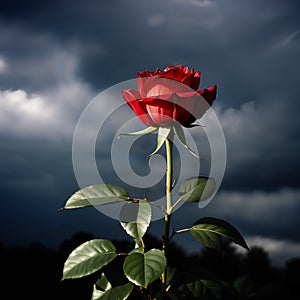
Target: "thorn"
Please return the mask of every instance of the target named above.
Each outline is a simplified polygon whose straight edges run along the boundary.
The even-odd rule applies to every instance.
[[[175,186],[177,181],[176,177],[173,181],[172,188],[172,190]]]

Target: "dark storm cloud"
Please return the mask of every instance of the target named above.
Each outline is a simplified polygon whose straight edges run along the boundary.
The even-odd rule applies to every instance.
[[[7,24],[0,19],[0,57],[5,64],[5,69],[0,74],[0,84],[1,90],[9,90],[24,89],[27,91],[35,93],[41,90],[47,90],[62,83],[68,82],[76,71],[77,61],[76,57],[69,51],[61,47],[58,43],[56,39],[49,35],[35,31],[30,31],[21,24]]]
[[[78,231],[84,231],[93,233],[104,238],[114,237],[123,238],[127,236],[120,230],[118,222],[102,215],[94,208],[70,211],[57,211],[64,206],[66,201],[78,188],[72,167],[72,149],[71,140],[55,141],[38,138],[24,138],[1,135],[0,147],[0,174],[1,180],[0,185],[2,204],[0,223],[0,240],[6,244],[15,245],[25,245],[38,240],[50,247],[57,247],[65,237],[69,236]],[[100,228],[106,227],[105,231]]]
[[[237,109],[229,109],[220,115],[227,143],[228,157],[228,167],[224,182],[224,186],[230,189],[236,189],[237,187],[248,190],[255,189],[276,190],[285,187],[299,188],[299,178],[296,170],[299,169],[299,161],[296,156],[300,146],[300,142],[297,133],[300,126],[297,116],[297,107],[293,108],[285,103],[282,103],[286,96],[275,95],[270,99],[262,99],[264,104],[260,103],[249,102]]]
[[[236,103],[249,100],[256,96],[254,91],[266,86],[266,81],[261,72],[262,68],[266,70],[273,65],[272,58],[266,51],[298,29],[299,23],[295,17],[297,5],[295,1],[277,2],[267,1],[263,3],[256,1],[241,4],[231,1],[225,4],[220,1],[201,1],[209,4],[196,6],[196,1],[181,1],[169,0],[164,2],[158,1],[87,1],[84,5],[70,1],[49,1],[41,3],[34,1],[25,5],[17,5],[14,1],[6,2],[0,13],[4,22],[19,25],[30,32],[39,33],[52,36],[72,52],[76,52],[80,58],[80,74],[97,88],[102,85],[106,86],[135,76],[135,71],[147,68],[153,69],[170,64],[182,63],[201,68],[208,83],[217,83],[225,87],[223,94],[227,101]],[[272,77],[280,79],[278,72],[274,72]],[[279,62],[275,56],[276,66]]]

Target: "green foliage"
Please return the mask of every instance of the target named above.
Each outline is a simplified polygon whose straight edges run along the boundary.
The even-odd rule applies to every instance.
[[[253,282],[251,281],[249,277],[245,276],[240,276],[234,281],[233,286],[240,299],[249,299],[252,294],[253,294],[254,286]]]
[[[126,258],[123,266],[125,275],[130,281],[139,286],[146,287],[152,282],[160,277],[164,271],[166,267],[166,259],[164,255],[161,250],[156,249],[152,249],[147,252],[143,254],[144,253],[137,253],[137,252],[129,254]]]
[[[170,284],[173,278],[177,271],[177,269],[173,267],[167,266],[167,278],[166,283],[169,284]]]
[[[112,287],[108,280],[104,274],[102,274],[100,278],[97,281],[93,288],[92,300],[123,300],[127,299],[130,294],[131,293],[133,288],[133,284],[129,282],[123,285]]]
[[[157,136],[157,145],[156,149],[148,156],[151,156],[157,153],[163,145],[166,140],[168,137],[171,131],[171,127],[159,127],[158,133]]]
[[[222,287],[220,283],[220,282],[212,280],[205,279],[201,279],[196,281],[185,284],[194,297],[198,298],[209,297],[213,296],[214,298],[218,299],[221,297]]]
[[[64,265],[63,274],[63,279],[74,278],[79,278],[90,274],[95,272],[103,267],[113,260],[117,256],[115,247],[110,241],[102,239],[95,239],[84,243],[75,249],[69,256],[66,261]]]
[[[179,194],[181,199],[190,202],[197,202],[206,200],[215,193],[216,186],[215,182],[213,178],[201,177],[195,177],[187,180],[182,183],[180,187],[178,192]]]
[[[111,204],[119,202],[123,202],[129,198],[128,193],[122,188],[112,184],[95,184],[97,185],[92,185],[82,189],[78,191],[69,198],[65,205],[64,209],[82,208],[88,206],[96,206],[100,205]]]
[[[190,232],[192,236],[200,241],[207,247],[215,249],[220,249],[222,244],[221,243],[221,237],[226,237],[231,241],[235,243],[248,250],[249,249],[244,239],[237,229],[227,222],[223,220],[209,217],[205,217],[207,218],[202,218],[195,222],[194,227],[190,228]]]
[[[195,279],[190,278],[190,280],[184,279],[183,278],[183,282],[179,283],[177,287],[172,288],[168,293],[168,297],[173,300],[178,300],[185,299],[183,300],[202,299],[221,299],[222,293],[222,284],[220,281],[209,279]],[[189,276],[192,277],[194,276]]]
[[[120,214],[120,222],[122,226],[129,235],[135,239],[138,245],[141,245],[141,240],[146,232],[151,220],[151,208],[150,204],[145,201],[141,200],[140,201],[127,203],[122,207]]]
[[[199,159],[199,157],[187,144],[183,128],[182,127],[180,124],[175,124],[177,125],[173,126],[174,132],[181,144],[194,156]]]
[[[105,291],[111,289],[112,287],[105,274],[103,272],[100,277],[96,282],[94,286],[95,287],[99,290]]]
[[[89,186],[78,191],[69,198],[63,209],[81,208],[91,206],[98,206],[117,203],[124,203],[121,209],[119,221],[122,227],[135,242],[135,248],[127,253],[117,253],[115,247],[109,240],[95,239],[84,243],[75,249],[66,260],[63,271],[63,279],[78,278],[89,275],[101,269],[118,257],[111,265],[104,268],[104,272],[96,282],[93,289],[92,300],[126,300],[133,290],[134,285],[138,286],[138,291],[142,291],[148,299],[187,299],[220,299],[222,292],[222,283],[212,278],[187,276],[182,278],[178,269],[167,266],[166,255],[171,238],[170,233],[170,215],[173,209],[179,201],[195,202],[204,201],[213,196],[216,190],[216,184],[214,178],[202,177],[196,177],[188,179],[181,184],[179,190],[179,199],[173,204],[170,189],[172,181],[173,166],[172,161],[172,139],[175,134],[181,143],[193,156],[199,157],[187,144],[184,131],[181,125],[175,124],[171,126],[161,127],[149,127],[139,131],[125,134],[134,136],[150,134],[158,130],[156,148],[150,156],[158,152],[166,142],[166,153],[168,165],[166,174],[167,182],[166,187],[167,209],[159,206],[166,216],[162,250],[153,248],[146,252],[143,238],[151,222],[152,209],[149,201],[145,199],[130,198],[125,189],[112,184],[98,184]],[[201,218],[191,228],[173,231],[177,233],[189,232],[207,247],[215,249],[220,249],[222,245],[222,238],[226,238],[244,248],[248,249],[247,244],[237,229],[225,221],[214,218]],[[242,279],[234,282],[233,292],[243,299],[251,293],[252,285]],[[115,276],[110,276],[109,270],[111,266],[116,273],[121,275],[121,281],[115,282]],[[124,274],[120,273],[118,269],[123,267]],[[147,287],[152,283],[151,288]]]
[[[154,132],[158,130],[158,128],[157,127],[153,127],[149,126],[142,130],[136,132],[128,133],[124,133],[120,135],[136,136],[140,136],[149,134]]]

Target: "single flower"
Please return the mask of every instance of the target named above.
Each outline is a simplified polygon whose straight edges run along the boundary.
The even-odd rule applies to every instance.
[[[200,72],[193,69],[190,70],[186,67],[180,65],[178,66],[169,66],[164,70],[159,69],[154,72],[146,71],[137,73],[138,87],[138,91],[133,89],[123,90],[122,93],[124,99],[135,113],[142,123],[148,126],[157,127],[170,125],[175,121],[186,127],[191,127],[194,122],[202,117],[207,110],[212,104],[216,97],[217,86],[215,85],[208,88],[197,91],[200,83]]]

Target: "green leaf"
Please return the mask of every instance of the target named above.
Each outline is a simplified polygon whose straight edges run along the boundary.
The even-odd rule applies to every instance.
[[[143,245],[140,245],[140,243],[136,243],[136,247],[132,250],[129,252],[129,254],[134,253],[144,253],[144,249]]]
[[[170,283],[174,276],[177,271],[177,268],[172,267],[168,266],[167,269],[167,276],[166,283],[169,284],[170,284]]]
[[[190,202],[195,202],[204,201],[211,197],[215,191],[216,187],[216,186],[215,182],[213,178],[201,177],[193,177],[183,182],[180,187],[178,192],[179,194],[181,199]]]
[[[111,288],[112,288],[112,287],[105,274],[103,274],[105,273],[101,274],[100,278],[96,281],[96,284],[95,284],[97,288],[103,291],[105,291]]]
[[[65,262],[63,272],[63,276],[62,280],[70,278],[79,278],[90,274],[95,272],[113,260],[117,256],[115,247],[110,241],[102,239],[95,239],[84,243],[75,249],[69,256]]]
[[[177,284],[173,284],[167,294],[169,298],[173,300],[182,299],[190,300],[191,299],[217,299],[221,298],[223,286],[221,281],[209,277],[199,278],[199,274],[195,274],[189,272],[181,275],[185,275],[179,279]]]
[[[235,280],[233,284],[234,289],[235,289],[239,296],[243,299],[248,299],[253,292],[254,290],[254,285],[249,276],[242,276],[235,279]]]
[[[173,126],[174,132],[176,135],[181,144],[194,156],[199,159],[200,158],[187,144],[184,131],[181,125],[179,124],[175,124],[177,125]]]
[[[152,249],[144,254],[140,253],[133,253],[127,256],[124,263],[123,267],[125,275],[130,281],[139,286],[146,287],[152,282],[160,277],[164,271],[166,267],[166,259],[164,255],[161,250],[156,249]]]
[[[195,222],[194,226],[190,230],[191,235],[200,241],[207,247],[215,249],[220,249],[222,244],[221,243],[221,237],[225,237],[244,248],[248,250],[249,249],[244,239],[237,229],[227,222],[223,220],[209,217],[205,218],[202,218]]]
[[[220,282],[212,280],[206,279],[203,279],[192,282],[186,284],[186,285],[194,297],[199,298],[209,297],[213,296],[215,298],[221,298],[222,291],[222,287]]]
[[[220,239],[218,235],[216,233],[204,230],[199,230],[199,228],[195,227],[194,227],[190,229],[190,231],[191,235],[198,240],[205,246],[209,248],[220,250],[222,248],[222,244]]]
[[[92,300],[124,300],[128,298],[131,293],[133,289],[133,284],[129,282],[127,284],[109,288],[109,289],[102,291],[98,289],[97,288],[97,283],[94,287],[93,291]]]
[[[128,133],[124,133],[120,134],[122,137],[122,135],[133,136],[144,135],[152,133],[158,130],[158,128],[156,127],[152,127],[150,126],[142,130],[136,132]]]
[[[128,193],[122,188],[112,184],[95,184],[97,185],[92,185],[82,189],[73,194],[66,203],[64,209],[68,209],[79,208],[89,206],[95,206],[100,205],[111,204],[124,201],[129,198]]]
[[[148,156],[151,156],[157,153],[160,149],[164,143],[165,141],[168,137],[171,130],[171,127],[159,127],[158,133],[157,136],[157,146],[155,150]]]
[[[120,222],[122,226],[129,235],[134,238],[139,246],[141,246],[140,242],[142,238],[146,232],[151,220],[151,215],[152,213],[150,204],[145,201],[141,200],[140,201],[127,203],[122,207],[120,214]]]

